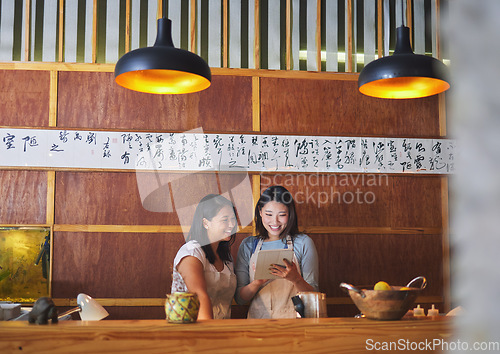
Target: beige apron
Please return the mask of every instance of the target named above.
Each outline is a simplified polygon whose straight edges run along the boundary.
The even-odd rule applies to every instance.
[[[270,281],[261,288],[254,297],[250,305],[248,313],[248,318],[296,318],[297,314],[290,298],[296,295],[297,291],[293,283],[285,279],[275,279]],[[258,243],[255,250],[250,259],[249,268],[250,282],[254,281],[255,269],[255,265],[258,253],[262,246],[263,240],[261,239]],[[293,250],[293,243],[290,236],[287,236],[287,248]],[[300,268],[294,252],[293,261],[297,266],[300,274]]]
[[[213,313],[214,319],[229,319],[231,316],[231,306],[237,284],[236,277],[232,268],[232,263],[230,264],[224,264],[224,267],[228,267],[230,271],[230,275],[222,272],[218,272],[213,264],[208,265],[213,269],[209,270],[205,270],[205,277],[208,296],[209,296],[212,303]]]

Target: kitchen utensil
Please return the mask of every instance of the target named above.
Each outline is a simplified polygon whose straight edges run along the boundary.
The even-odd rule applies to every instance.
[[[166,318],[168,322],[175,323],[191,323],[196,322],[198,315],[199,308],[200,304],[199,300],[196,294],[192,293],[184,292],[176,292],[172,294],[167,294],[167,299],[165,304]]]
[[[318,292],[299,292],[296,296],[292,297],[292,301],[296,310],[302,318],[316,318],[327,317],[326,304],[326,294]]]
[[[373,290],[373,286],[355,286],[342,282],[339,286],[348,292],[353,302],[366,318],[378,320],[397,320],[402,318],[413,305],[418,295],[426,286],[427,282],[425,276],[419,276],[410,281],[405,287],[399,286],[391,286],[391,290]],[[419,281],[423,282],[419,288],[413,285]]]
[[[304,310],[304,304],[300,298],[299,296],[294,296],[291,298],[294,305],[294,308],[301,318],[303,318],[305,317]]]

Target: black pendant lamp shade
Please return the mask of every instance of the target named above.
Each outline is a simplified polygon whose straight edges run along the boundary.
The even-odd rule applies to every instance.
[[[152,47],[141,48],[128,52],[120,58],[115,67],[115,80],[117,84],[128,89],[146,93],[163,94],[177,94],[197,92],[208,88],[211,84],[211,71],[206,62],[199,56],[189,51],[175,48],[172,41],[171,32],[171,20],[161,17],[158,21],[158,29],[156,41]]]
[[[397,34],[396,47],[393,55],[380,58],[366,65],[361,72],[358,79],[358,87],[360,92],[366,95],[374,97],[383,98],[401,99],[425,97],[437,94],[445,91],[451,87],[447,79],[447,74],[448,68],[441,61],[429,56],[414,54],[410,44],[409,33],[409,28],[405,26],[401,26],[397,28]]]

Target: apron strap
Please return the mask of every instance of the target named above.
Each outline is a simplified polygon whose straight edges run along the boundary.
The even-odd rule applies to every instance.
[[[255,238],[253,242],[253,245],[252,254],[254,253],[257,247],[257,243],[258,244],[260,239],[256,237]]]
[[[290,249],[294,250],[293,241],[290,235],[287,235],[286,240],[286,244],[288,249]]]

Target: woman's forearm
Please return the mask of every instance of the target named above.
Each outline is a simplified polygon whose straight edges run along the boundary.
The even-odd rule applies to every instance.
[[[294,284],[298,292],[302,292],[311,291],[313,292],[316,291],[315,288],[308,283],[301,277],[294,283]]]
[[[200,302],[200,306],[198,314],[198,319],[202,320],[209,319],[213,319],[213,311],[211,301],[207,293],[198,293],[198,298]]]
[[[266,279],[258,279],[241,288],[239,291],[239,297],[246,302],[249,302],[267,281]]]

